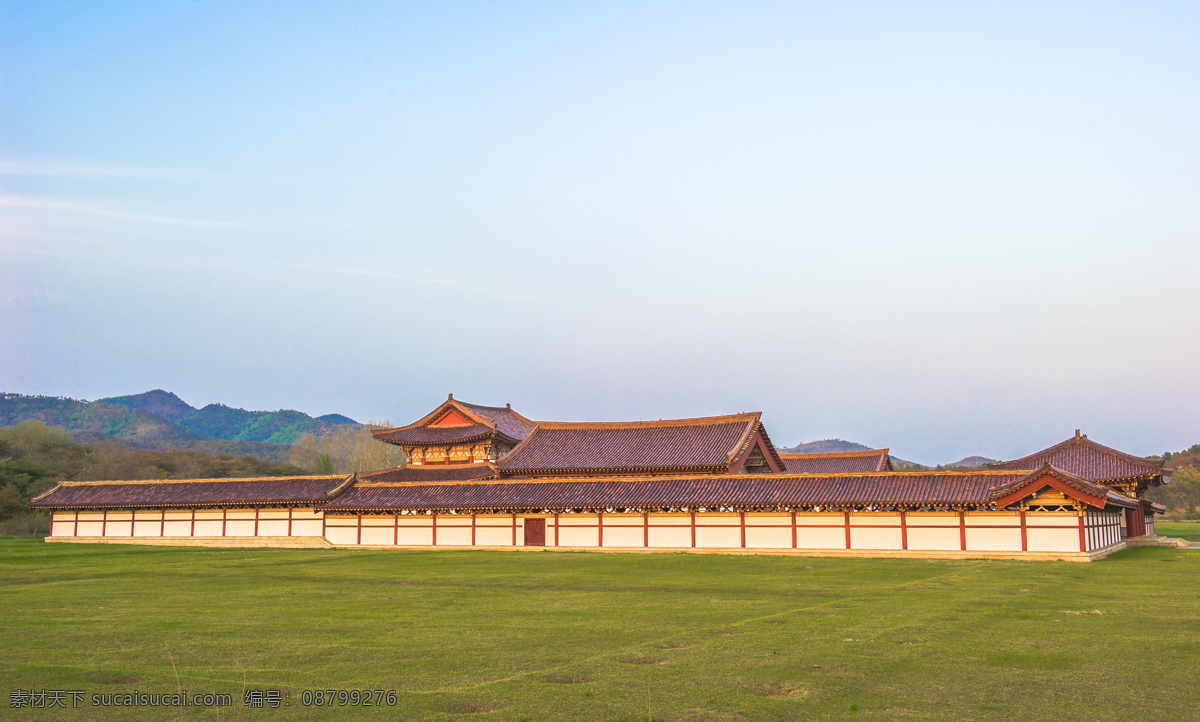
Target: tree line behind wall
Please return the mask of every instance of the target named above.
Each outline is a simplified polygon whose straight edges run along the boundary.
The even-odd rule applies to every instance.
[[[48,490],[60,481],[81,481],[251,477],[301,475],[313,473],[306,469],[249,455],[236,456],[188,450],[139,450],[119,441],[107,441],[85,445],[72,441],[65,430],[36,421],[26,421],[13,426],[0,427],[0,535],[48,534],[49,518],[45,512],[28,510],[27,506],[30,499]]]

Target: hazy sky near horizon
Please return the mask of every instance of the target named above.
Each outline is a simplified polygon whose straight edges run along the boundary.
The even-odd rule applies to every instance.
[[[776,445],[840,436],[931,464],[975,453],[1010,459],[1066,438],[1078,427],[1099,442],[1144,455],[1200,442],[1200,5],[1190,2],[873,3],[311,3],[299,2],[85,3],[0,1],[0,390],[91,398],[165,388],[191,402],[411,421],[446,397],[503,405],[538,419],[646,419],[760,410]]]

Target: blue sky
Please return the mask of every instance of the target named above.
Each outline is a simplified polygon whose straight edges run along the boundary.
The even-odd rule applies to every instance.
[[[93,398],[165,387],[191,402],[411,421],[450,393],[547,419],[640,419],[760,410],[777,445],[835,436],[888,447],[902,457],[933,463],[976,453],[1008,459],[1064,439],[1078,427],[1100,442],[1145,455],[1200,442],[1200,7],[1193,3],[499,3],[87,3],[0,2],[0,390]]]

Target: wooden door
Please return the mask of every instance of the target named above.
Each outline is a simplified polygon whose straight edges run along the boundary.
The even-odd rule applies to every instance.
[[[545,518],[526,518],[524,521],[525,546],[545,546]]]

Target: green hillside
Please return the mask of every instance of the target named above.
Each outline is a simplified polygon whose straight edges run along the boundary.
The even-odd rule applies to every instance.
[[[213,403],[197,410],[169,391],[155,390],[146,393],[102,399],[91,402],[61,397],[34,396],[6,393],[0,394],[0,426],[10,426],[26,421],[35,420],[64,429],[76,436],[84,434],[89,442],[101,435],[149,448],[179,448],[189,446],[183,442],[218,440],[288,445],[303,435],[323,436],[342,426],[357,422],[335,413],[317,419],[295,410],[250,411]]]

